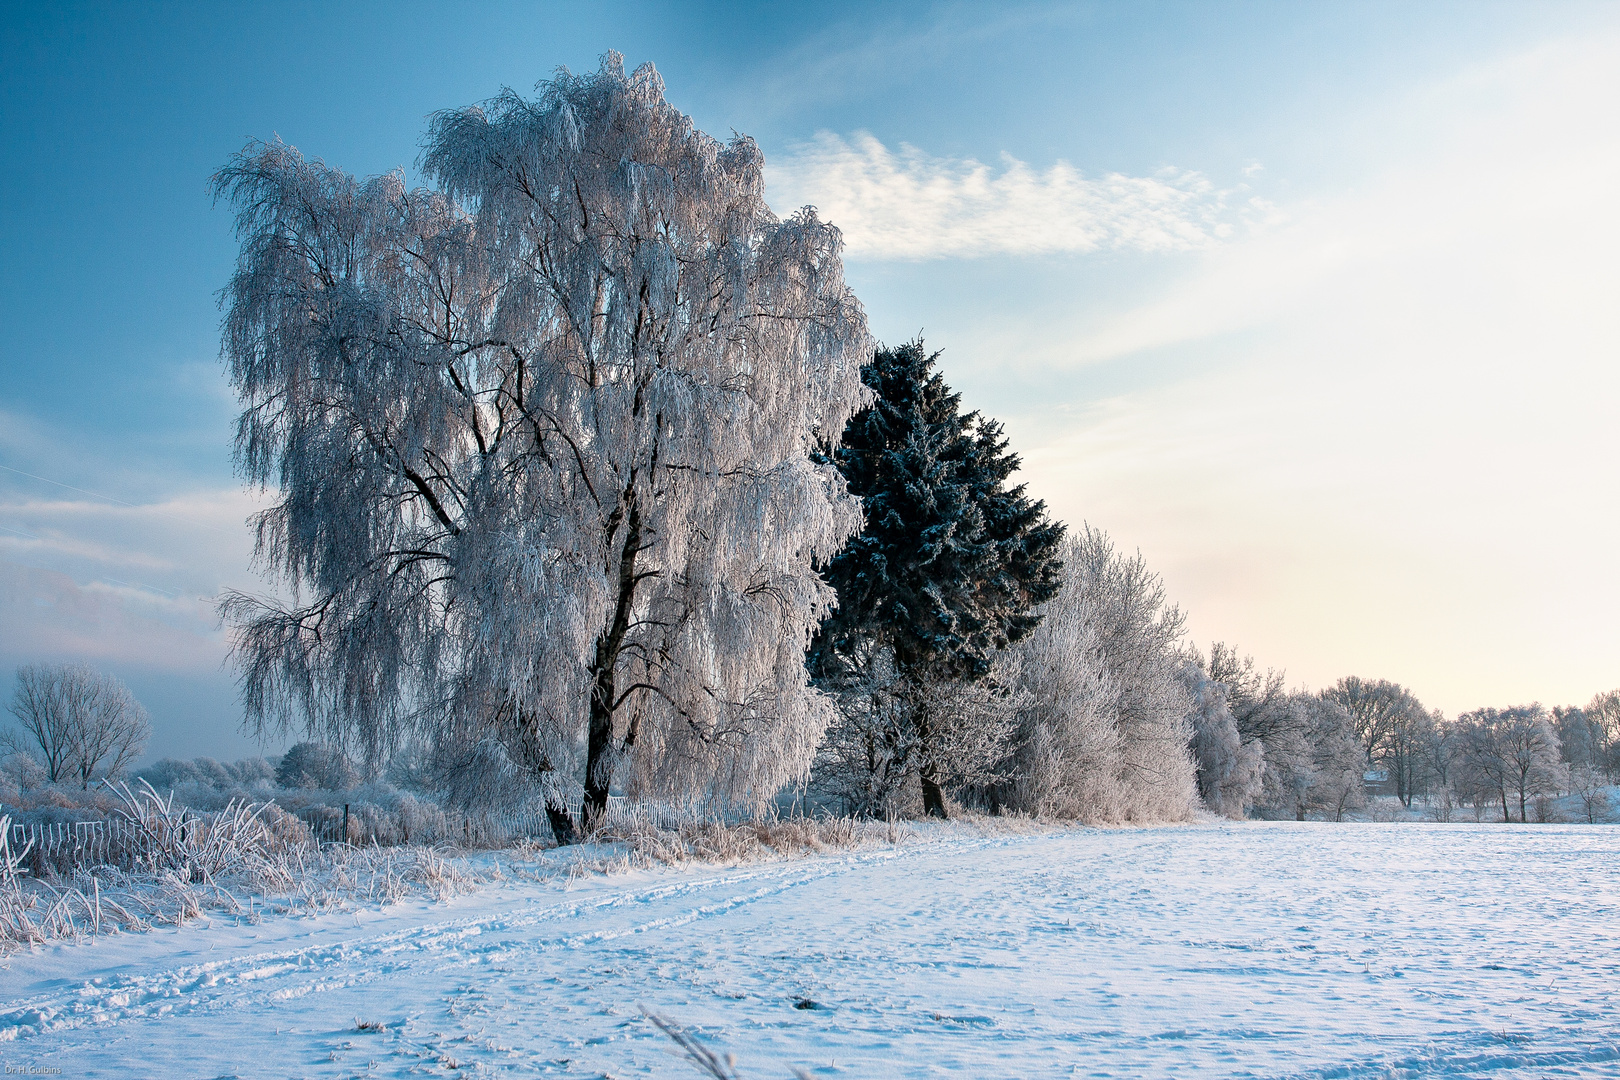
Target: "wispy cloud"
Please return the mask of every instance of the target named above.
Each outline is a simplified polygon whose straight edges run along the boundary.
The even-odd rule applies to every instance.
[[[0,560],[0,658],[7,672],[13,665],[36,661],[82,661],[197,674],[218,672],[225,657],[226,643],[209,601],[200,598],[160,596],[122,582],[113,584],[104,579],[82,585],[60,572]]]
[[[736,110],[758,118],[804,115],[829,103],[909,95],[919,80],[948,77],[964,57],[1018,44],[1032,36],[1072,33],[1087,17],[1066,4],[1036,0],[1032,3],[972,4],[956,3],[930,4],[924,9],[868,5],[856,8],[844,19],[815,19],[820,27],[796,36],[791,47],[781,51],[755,51],[735,59],[750,66],[736,82]]]
[[[896,260],[1092,252],[1097,250],[1180,251],[1204,248],[1231,234],[1237,221],[1268,208],[1258,202],[1229,205],[1242,191],[1222,191],[1200,173],[1169,168],[1142,178],[1113,173],[1090,178],[1065,161],[1041,171],[1005,154],[997,168],[975,160],[935,157],[904,143],[896,153],[867,132],[848,138],[825,132],[767,166],[770,197],[780,211],[809,203],[843,231],[850,256]]]
[[[249,567],[251,536],[243,521],[262,504],[257,496],[238,490],[181,493],[160,502],[138,505],[91,498],[44,498],[0,490],[0,617],[6,624],[0,635],[0,668],[23,660],[84,658],[162,667],[213,670],[223,657],[224,639],[213,600],[227,584],[259,591],[264,589]],[[28,474],[14,473],[6,483]]]

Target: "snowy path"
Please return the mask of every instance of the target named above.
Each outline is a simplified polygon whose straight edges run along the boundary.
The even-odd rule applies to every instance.
[[[648,873],[578,883],[497,887],[446,905],[404,904],[381,913],[270,921],[256,928],[166,931],[12,957],[0,975],[0,1055],[6,1066],[60,1066],[63,1076],[243,1077],[452,1075],[505,1075],[697,1077],[637,1010],[639,1002],[735,1053],[748,1078],[785,1077],[794,1065],[820,1077],[1245,1076],[1620,1076],[1620,827],[1242,824],[939,841],[905,848],[721,870]],[[355,1018],[386,1024],[382,1033],[356,1031]]]

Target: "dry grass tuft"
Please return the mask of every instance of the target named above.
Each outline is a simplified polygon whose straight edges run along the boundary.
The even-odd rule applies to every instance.
[[[569,868],[570,877],[660,866],[681,867],[694,863],[729,865],[806,856],[878,845],[899,845],[912,835],[906,824],[895,821],[859,821],[848,818],[763,818],[734,824],[655,805],[615,809],[607,820],[586,835],[586,844],[610,848],[609,853],[572,862]]]
[[[231,804],[218,813],[197,814],[157,795],[149,786],[139,791],[120,785],[124,816],[135,826],[136,843],[124,866],[76,866],[64,884],[27,876],[27,849],[11,852],[9,818],[0,817],[0,954],[58,939],[79,939],[108,932],[144,931],[162,923],[178,926],[216,914],[256,923],[265,915],[333,910],[358,903],[392,904],[416,894],[442,901],[477,887],[480,880],[435,849],[419,846],[386,847],[315,844],[303,823],[273,805]]]
[[[675,1043],[683,1052],[686,1058],[701,1073],[715,1080],[744,1080],[733,1054],[726,1053],[723,1057],[703,1044],[691,1033],[675,1023],[643,1008],[642,1014]],[[807,1073],[799,1069],[793,1069],[796,1080],[810,1080]]]

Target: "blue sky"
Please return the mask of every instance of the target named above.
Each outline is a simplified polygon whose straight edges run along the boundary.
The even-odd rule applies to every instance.
[[[279,137],[356,174],[412,167],[427,114],[533,84],[560,65],[589,69],[606,48],[658,66],[673,102],[710,133],[747,132],[764,147],[777,210],[812,201],[847,232],[849,278],[887,341],[924,332],[967,402],[1005,420],[1032,489],[1066,520],[1100,525],[1162,572],[1200,642],[1224,638],[1313,687],[1349,673],[1398,679],[1448,713],[1488,704],[1577,702],[1620,684],[1617,425],[1616,184],[1620,177],[1620,9],[1604,4],[1041,4],[1019,5],[597,5],[6,6],[0,54],[0,692],[18,662],[83,657],[119,672],[154,712],[156,754],[246,754],[212,599],[222,587],[256,588],[243,521],[254,505],[230,468],[232,401],[217,359],[217,295],[235,256],[227,212],[209,204],[207,177],[249,138]]]

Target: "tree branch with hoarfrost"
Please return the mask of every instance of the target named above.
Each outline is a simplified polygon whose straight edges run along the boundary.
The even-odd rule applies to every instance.
[[[808,210],[779,221],[764,204],[761,152],[745,136],[718,143],[664,100],[662,80],[649,64],[627,76],[616,53],[593,75],[557,74],[532,101],[513,94],[433,117],[421,163],[436,188],[409,190],[398,173],[360,181],[279,143],[252,144],[215,177],[215,191],[236,206],[242,256],[225,294],[225,357],[241,400],[237,457],[249,480],[279,489],[280,500],[257,518],[258,559],[293,589],[291,605],[235,594],[226,599],[249,717],[259,727],[299,724],[328,741],[360,746],[372,760],[412,736],[456,748],[496,739],[503,753],[541,784],[558,838],[568,838],[576,799],[595,817],[612,789],[757,806],[806,769],[832,710],[807,684],[802,654],[834,597],[815,571],[861,527],[860,510],[834,467],[812,457],[867,400],[858,371],[871,350],[863,310],[842,279],[839,233]]]

